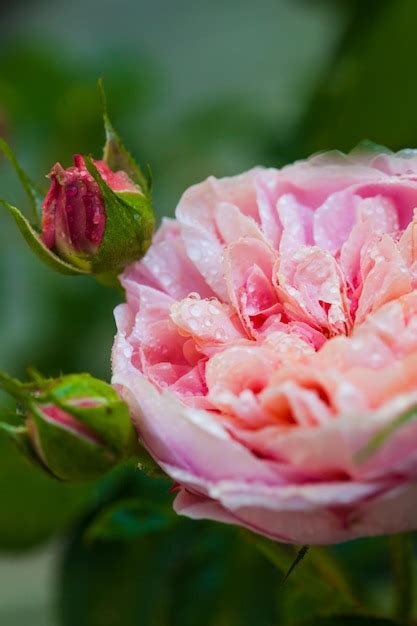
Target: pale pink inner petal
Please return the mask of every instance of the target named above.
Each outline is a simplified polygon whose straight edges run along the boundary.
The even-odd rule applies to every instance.
[[[384,304],[401,296],[411,291],[412,287],[410,275],[400,254],[398,247],[388,235],[384,235],[369,251],[362,264],[363,285],[356,314],[357,323],[364,321],[368,313],[378,308]]]
[[[361,198],[350,191],[341,191],[330,195],[322,205],[318,208],[314,214],[314,238],[315,244],[325,250],[329,250],[332,254],[336,254],[347,239],[356,221],[356,215]]]
[[[244,337],[244,333],[239,327],[239,322],[237,318],[234,320],[229,306],[223,304],[216,299],[204,300],[194,297],[188,297],[172,305],[170,313],[173,322],[182,336],[192,336],[196,343],[200,345],[209,344],[223,344]]]
[[[292,261],[280,264],[277,270],[277,288],[285,309],[290,318],[296,319],[309,323],[317,329],[322,329],[331,335],[350,332],[351,321],[345,283],[340,269],[335,260],[330,253],[314,246],[309,247],[305,246],[298,250],[292,257]]]
[[[266,240],[260,228],[252,217],[249,217],[242,214],[238,207],[230,203],[222,202],[216,205],[214,214],[216,226],[219,234],[224,243],[227,244],[242,237],[250,237],[257,238],[261,240]]]
[[[224,261],[224,268],[227,286],[230,300],[238,314],[245,330],[250,337],[256,337],[257,333],[256,326],[252,317],[262,314],[269,315],[278,310],[278,298],[272,284],[272,272],[277,256],[268,244],[257,239],[246,237],[229,244],[225,250]]]
[[[301,247],[313,243],[313,211],[309,208],[303,205],[291,194],[285,194],[278,199],[277,208],[278,214],[283,227],[279,248],[282,264],[291,263],[291,257]]]
[[[276,206],[278,197],[274,192],[275,182],[275,172],[267,170],[260,172],[256,178],[255,187],[256,185],[256,195],[259,215],[262,231],[265,237],[277,250],[282,230],[282,226],[279,220]]]

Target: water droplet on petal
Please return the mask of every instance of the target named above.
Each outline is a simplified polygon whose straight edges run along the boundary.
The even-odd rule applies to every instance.
[[[199,324],[196,320],[192,319],[190,320],[189,320],[188,324],[191,330],[196,331],[199,329]]]
[[[194,304],[192,305],[191,305],[189,310],[190,310],[191,315],[195,316],[196,317],[200,316],[203,310],[202,306],[199,304]]]
[[[220,315],[221,313],[221,311],[219,307],[211,303],[210,303],[208,307],[208,311],[212,314],[215,315]]]
[[[223,341],[226,339],[226,335],[225,331],[221,328],[220,328],[215,331],[215,339],[218,341]]]
[[[197,261],[200,260],[201,256],[201,250],[195,246],[189,246],[187,250],[189,258],[193,261]]]

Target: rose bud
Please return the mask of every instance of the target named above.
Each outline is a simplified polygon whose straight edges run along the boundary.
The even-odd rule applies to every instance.
[[[35,382],[23,384],[0,373],[0,386],[14,396],[18,403],[23,422],[21,426],[2,425],[2,429],[7,431],[27,456],[54,477],[64,481],[85,480],[97,478],[133,453],[136,440],[127,407],[110,385],[87,374],[74,374],[51,380],[46,380],[37,376]]]
[[[151,204],[150,182],[127,151],[114,130],[104,109],[104,121],[106,136],[103,160],[94,160],[90,157],[78,155],[74,156],[74,165],[65,169],[58,163],[54,165],[49,175],[51,185],[46,195],[36,184],[32,182],[19,165],[15,156],[5,142],[0,138],[0,149],[12,163],[30,199],[35,217],[35,223],[31,224],[19,210],[2,200],[1,202],[12,215],[26,240],[37,255],[56,270],[68,274],[94,274],[102,281],[111,282],[125,266],[143,256],[150,245],[154,226],[154,217]]]
[[[83,268],[89,265],[89,257],[94,255],[98,250],[103,240],[106,223],[106,213],[104,200],[98,184],[86,168],[84,158],[80,155],[74,155],[74,166],[65,169],[58,163],[53,167],[49,176],[51,180],[51,186],[42,206],[42,231],[41,238],[44,244],[50,249],[55,250],[60,257]],[[116,193],[124,193],[141,194],[139,187],[132,182],[124,171],[112,172],[104,161],[94,161],[95,167],[109,188]]]

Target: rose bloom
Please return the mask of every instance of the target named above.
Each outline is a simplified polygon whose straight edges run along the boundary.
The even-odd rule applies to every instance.
[[[118,330],[113,351],[113,382],[129,405],[141,441],[178,487],[175,511],[193,518],[207,518],[240,525],[280,541],[319,544],[339,542],[357,537],[406,531],[417,527],[417,419],[408,419],[365,456],[363,450],[402,415],[417,406],[417,212],[417,153],[356,153],[346,156],[339,153],[322,154],[279,170],[258,168],[232,178],[211,178],[186,190],[177,208],[175,220],[164,220],[145,258],[127,268],[121,277],[128,301],[115,309]]]

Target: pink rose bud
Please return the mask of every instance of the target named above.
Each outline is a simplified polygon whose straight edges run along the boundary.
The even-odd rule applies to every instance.
[[[103,195],[98,184],[89,172],[82,155],[74,155],[74,166],[64,169],[59,163],[55,164],[50,173],[51,185],[42,207],[42,231],[41,238],[44,244],[50,249],[55,250],[60,257],[76,263],[84,256],[94,255],[102,243],[105,231],[106,221],[106,209]],[[103,180],[113,192],[138,194],[142,194],[140,188],[132,182],[124,171],[113,172],[104,161],[92,161]]]
[[[19,210],[4,201],[0,201],[11,214],[24,237],[38,257],[56,270],[68,274],[95,274],[100,280],[112,283],[114,279],[126,265],[143,256],[150,245],[154,226],[154,217],[151,204],[150,182],[124,147],[114,130],[104,108],[104,120],[106,135],[103,160],[94,160],[87,156],[75,155],[73,166],[65,168],[59,163],[54,165],[49,175],[51,185],[46,195],[32,182],[19,165],[15,156],[5,142],[0,137],[0,149],[14,166],[30,199],[36,222],[32,225]]]
[[[59,480],[85,480],[97,478],[120,462],[127,458],[136,442],[127,407],[110,385],[87,374],[74,374],[51,380],[36,378],[35,382],[23,384],[0,373],[0,386],[14,396],[19,405],[19,412],[23,417],[23,423],[20,427],[0,423],[0,427],[8,432],[28,458]]]

